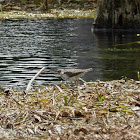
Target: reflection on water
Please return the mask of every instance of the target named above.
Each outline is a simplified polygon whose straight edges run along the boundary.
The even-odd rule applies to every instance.
[[[106,80],[119,79],[123,76],[124,77],[132,78],[137,80],[137,71],[139,71],[140,69],[140,43],[139,45],[140,38],[139,33],[135,33],[121,32],[116,33],[110,32],[112,33],[107,32],[109,33],[96,33],[96,42],[98,45],[98,49],[100,50],[100,54],[97,59],[99,59],[102,64],[103,64],[103,68],[102,68],[97,71],[101,72],[102,76],[103,79]]]
[[[55,20],[49,19],[44,20],[40,19],[41,20],[5,20],[1,22],[0,29],[0,42],[1,46],[0,53],[0,85],[7,87],[11,86],[14,87],[25,87],[29,81],[41,68],[45,66],[46,70],[36,79],[37,84],[45,84],[43,85],[54,83],[59,84],[61,78],[56,73],[57,69],[62,68],[87,68],[91,67],[95,70],[86,74],[83,78],[87,81],[99,79],[109,80],[116,79],[120,79],[123,75],[132,78],[137,78],[137,72],[140,68],[140,62],[139,64],[140,56],[140,45],[137,43],[129,44],[127,43],[138,41],[140,40],[140,36],[135,33],[111,33],[104,33],[100,32],[94,33],[92,30],[92,19],[59,19]],[[114,46],[117,44],[125,44],[123,45]]]

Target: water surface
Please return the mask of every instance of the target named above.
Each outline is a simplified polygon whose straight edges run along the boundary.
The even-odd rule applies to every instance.
[[[27,20],[3,20],[0,25],[0,85],[7,87],[26,87],[29,81],[42,67],[46,67],[46,69],[36,80],[36,84],[47,85],[53,83],[59,84],[62,79],[60,77],[56,72],[58,68],[93,68],[93,71],[86,74],[83,79],[87,81],[94,81],[98,79],[102,80],[106,80],[121,79],[122,76],[137,79],[137,73],[140,69],[140,45],[138,42],[140,39],[139,32],[134,33],[122,32],[93,32],[93,19],[56,19],[58,20],[50,19]],[[117,45],[122,44],[124,45]]]

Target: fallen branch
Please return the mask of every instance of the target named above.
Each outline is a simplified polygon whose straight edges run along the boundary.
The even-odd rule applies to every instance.
[[[32,78],[28,84],[25,92],[27,93],[30,89],[31,87],[32,82],[42,73],[43,70],[44,72],[45,68],[44,66],[36,75]]]

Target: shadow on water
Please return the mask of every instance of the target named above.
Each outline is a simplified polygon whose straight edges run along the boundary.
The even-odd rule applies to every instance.
[[[99,59],[101,64],[102,64],[103,68],[96,70],[100,72],[101,72],[103,80],[121,79],[119,78],[124,77],[132,78],[137,80],[137,71],[139,71],[140,69],[140,34],[135,32],[125,32],[121,31],[121,32],[97,32],[96,35],[96,43],[97,43],[100,54],[97,59]]]
[[[108,80],[119,79],[124,76],[137,79],[137,72],[140,68],[140,45],[139,43],[140,37],[138,33],[125,33],[121,32],[117,33],[109,32],[98,32],[94,33],[92,29],[92,19],[58,19],[56,20],[50,19],[38,20],[5,20],[1,22],[0,29],[0,42],[1,46],[0,55],[0,85],[7,87],[26,87],[29,81],[41,68],[45,66],[46,70],[36,79],[37,84],[45,84],[43,85],[54,83],[59,84],[61,79],[56,73],[57,69],[62,68],[87,68],[92,67],[93,71],[86,74],[83,79],[87,81],[99,79]]]

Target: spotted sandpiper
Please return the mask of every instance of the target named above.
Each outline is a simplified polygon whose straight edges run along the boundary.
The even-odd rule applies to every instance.
[[[67,81],[73,81],[78,82],[78,79],[83,76],[88,72],[94,70],[91,68],[87,68],[89,69],[59,69],[57,70],[60,75],[62,78],[63,79]]]

